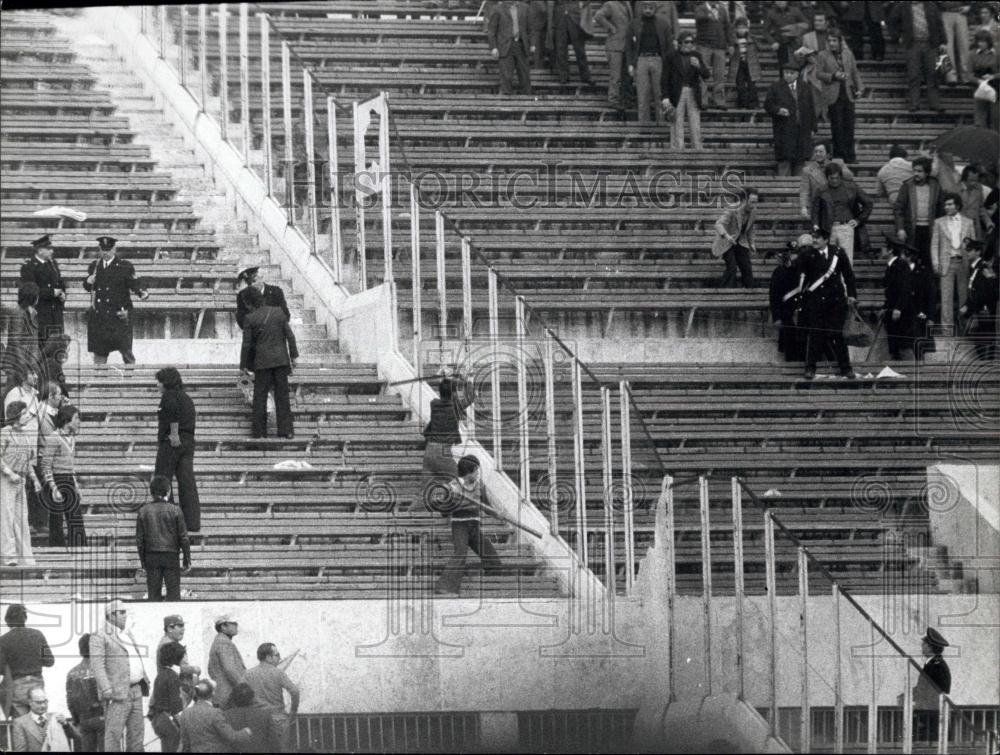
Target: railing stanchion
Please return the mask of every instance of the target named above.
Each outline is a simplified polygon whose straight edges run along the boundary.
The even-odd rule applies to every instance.
[[[947,755],[948,751],[948,747],[950,716],[950,708],[948,698],[946,694],[942,693],[939,695],[938,728],[938,732],[937,751],[938,755]]]
[[[801,751],[808,754],[811,750],[811,717],[809,703],[808,640],[807,636],[808,624],[807,618],[809,593],[808,572],[808,561],[805,549],[799,546],[797,553],[798,557],[799,599],[799,620],[801,667],[801,708],[800,713]]]
[[[270,79],[271,75],[270,56],[270,29],[267,14],[258,14],[260,27],[261,67],[262,123],[262,146],[264,165],[264,178],[267,195],[273,198],[273,172],[271,104]]]
[[[327,121],[328,165],[330,184],[330,245],[334,275],[339,283],[343,278],[343,244],[341,230],[340,201],[341,201],[336,103],[332,96],[327,96]],[[415,217],[419,220],[419,202],[414,206],[415,188],[411,183],[411,214],[416,210]],[[419,323],[419,297],[414,301],[416,322]],[[419,250],[419,225],[418,223],[416,241]],[[416,374],[421,374],[419,369]]]
[[[744,572],[743,547],[742,492],[738,478],[732,477],[731,484],[732,516],[733,531],[735,595],[736,613],[736,662],[737,696],[741,701],[744,697]]]
[[[769,716],[770,732],[772,736],[778,736],[777,675],[777,633],[776,620],[777,616],[774,523],[773,517],[770,511],[764,512],[765,558],[766,582],[769,623]]]
[[[356,236],[357,273],[360,290],[367,290],[367,263],[365,202],[366,198],[357,185],[358,177],[368,170],[365,159],[365,135],[361,125],[358,104],[355,100],[352,104],[352,123],[354,139],[355,186],[354,199]]]
[[[252,167],[251,154],[251,139],[249,89],[249,70],[248,3],[239,3],[239,46],[240,68],[240,104],[242,145],[245,163],[248,167]]]
[[[209,90],[207,60],[207,6],[203,4],[198,4],[198,54],[200,89],[201,100],[199,104],[202,113],[207,113],[208,106]]]
[[[220,62],[219,74],[220,82],[220,128],[222,139],[228,141],[229,114],[228,73],[228,34],[227,30],[228,16],[227,3],[221,3],[218,7],[218,27]]]
[[[661,498],[665,499],[665,552],[666,570],[667,625],[668,639],[667,643],[668,661],[668,703],[673,703],[676,699],[675,666],[675,640],[674,617],[676,597],[676,564],[674,522],[674,500],[673,479],[670,475],[666,475],[663,480],[661,491]]]
[[[903,731],[902,753],[905,755],[911,755],[913,748],[913,699],[911,683],[911,666],[908,660],[905,664],[906,668],[905,679],[905,686],[903,696],[903,709],[902,713],[903,719],[902,723]]]
[[[601,402],[601,435],[603,499],[604,513],[605,582],[609,598],[612,599],[616,592],[616,566],[613,487],[613,455],[611,427],[611,397],[609,388],[603,385],[600,390]]]
[[[447,338],[447,318],[448,314],[447,299],[446,265],[445,246],[445,231],[444,214],[438,209],[435,213],[436,267],[438,300],[439,306],[439,337],[442,341]]]
[[[413,364],[417,375],[422,375],[422,356],[421,352],[422,334],[422,280],[420,238],[420,222],[421,210],[416,186],[411,183],[410,188],[411,265],[412,293]],[[329,105],[332,111],[333,105],[332,98],[329,98]]]
[[[712,563],[710,531],[709,497],[708,480],[703,475],[699,480],[699,502],[701,543],[702,595],[703,628],[704,638],[704,660],[705,688],[707,696],[711,696],[713,692],[712,665],[712,621],[711,612],[712,590]]]
[[[530,434],[529,422],[532,416],[529,406],[526,359],[528,352],[525,344],[527,333],[527,311],[523,296],[516,296],[515,301],[515,334],[517,350],[516,359],[518,405],[517,410],[517,419],[519,443],[519,489],[523,501],[529,501],[531,496],[530,453]]]
[[[182,4],[178,6],[179,16],[179,64],[178,69],[181,82],[183,88],[187,89],[187,59],[188,51],[187,28],[187,5]]]
[[[160,59],[166,61],[167,39],[167,6],[162,4],[157,7],[158,13],[158,22],[159,26],[158,35],[158,51]]]
[[[489,332],[491,352],[490,382],[491,400],[491,417],[493,453],[495,463],[498,470],[503,470],[502,425],[500,392],[499,345],[498,281],[496,271],[492,267],[488,271],[489,320]]]
[[[873,624],[869,624],[870,634],[870,675],[871,687],[868,705],[868,736],[867,749],[868,755],[873,755],[877,754],[878,728],[878,719],[877,698],[878,686],[876,660],[875,629]]]
[[[634,586],[635,570],[634,492],[633,486],[630,405],[630,387],[628,381],[621,380],[619,385],[620,428],[622,465],[622,503],[624,536],[625,586],[626,595],[631,595]]]
[[[294,154],[294,136],[292,116],[291,67],[290,47],[284,40],[281,45],[283,123],[284,132],[285,198],[286,212],[289,224],[294,227],[296,223],[295,212],[295,177]]]
[[[381,186],[383,251],[383,281],[388,282],[393,281],[392,216],[391,212],[394,193],[393,178],[391,169],[389,133],[389,118],[388,93],[383,91],[380,95],[382,102],[382,108],[379,123],[379,182]]]
[[[831,588],[834,617],[834,705],[835,751],[843,753],[844,745],[844,725],[843,683],[842,660],[841,630],[840,593],[839,584],[834,583]]]
[[[555,412],[553,338],[551,332],[546,328],[544,359],[546,422],[547,444],[549,516],[553,534],[559,534],[559,500],[557,478],[558,469]]]
[[[312,82],[312,75],[310,71],[304,68],[302,73],[303,77],[303,111],[307,177],[307,195],[309,223],[309,237],[312,253],[317,255],[318,226],[316,180],[316,171]]]
[[[584,445],[584,428],[582,394],[582,373],[579,359],[574,356],[572,364],[572,383],[574,414],[573,438],[574,448],[574,477],[576,534],[576,551],[585,568],[589,568],[586,515],[586,487]]]

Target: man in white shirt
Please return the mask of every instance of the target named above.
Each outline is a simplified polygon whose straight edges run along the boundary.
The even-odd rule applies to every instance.
[[[946,337],[953,335],[954,319],[954,309],[956,300],[955,289],[957,285],[957,300],[960,305],[968,287],[969,273],[969,262],[965,250],[965,239],[975,239],[975,231],[972,220],[961,214],[962,200],[958,194],[946,193],[943,199],[945,215],[934,221],[931,245],[931,260],[934,273],[938,276],[941,299],[941,315],[940,320]]]
[[[27,367],[20,373],[18,384],[11,389],[4,398],[2,415],[6,416],[6,408],[15,401],[25,402],[29,418],[23,428],[33,447],[37,449],[39,440],[40,415],[43,411],[38,392],[39,377],[35,369]],[[41,499],[40,490],[36,490],[32,476],[27,475],[26,484],[29,524],[35,534],[48,535],[48,520],[45,508]]]
[[[898,195],[900,188],[905,181],[913,177],[913,168],[906,149],[900,145],[895,144],[890,148],[889,161],[880,168],[876,176],[877,194],[888,199],[890,204],[894,204]]]

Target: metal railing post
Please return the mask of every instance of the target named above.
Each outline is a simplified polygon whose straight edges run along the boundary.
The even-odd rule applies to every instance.
[[[625,585],[626,595],[631,595],[634,586],[635,572],[634,490],[632,472],[630,402],[630,389],[628,381],[619,381],[620,425],[622,468],[622,496],[625,570]]]
[[[807,617],[808,601],[809,593],[807,556],[804,548],[799,547],[797,552],[798,556],[798,565],[800,614],[799,619],[801,662],[801,701],[800,720],[801,740],[800,747],[802,752],[807,753],[811,752],[811,720],[809,702],[808,645],[807,634],[808,624]]]
[[[905,686],[903,698],[903,719],[902,723],[903,727],[903,732],[902,753],[905,755],[911,755],[913,748],[913,699],[911,683],[911,664],[907,661],[906,663]]]
[[[869,721],[867,751],[869,755],[875,755],[877,751],[878,718],[877,699],[878,687],[875,644],[875,631],[874,624],[870,623],[870,646],[871,659],[870,666],[871,688],[868,704],[868,717]]]
[[[166,61],[167,37],[167,6],[162,4],[157,7],[158,13],[158,21],[159,27],[158,32],[158,52],[160,59]]]
[[[140,33],[145,36],[148,36],[148,19],[147,14],[149,10],[149,7],[141,4],[138,9],[139,13]]]
[[[411,267],[412,291],[413,364],[416,374],[422,374],[422,357],[421,353],[422,331],[422,280],[420,240],[420,222],[421,210],[416,186],[411,183],[410,188]],[[332,109],[332,98],[328,99]]]
[[[549,514],[552,532],[559,534],[558,492],[557,475],[558,471],[557,452],[554,383],[554,370],[553,337],[550,331],[546,329],[545,338],[544,367],[547,445]]]
[[[517,351],[516,357],[518,410],[517,415],[519,443],[519,487],[523,502],[530,500],[530,433],[529,422],[531,415],[528,405],[527,366],[525,362],[527,352],[525,341],[527,333],[525,300],[522,296],[516,296],[515,301],[515,332]]]
[[[228,81],[228,60],[227,3],[221,3],[218,8],[218,24],[220,67],[220,129],[222,138],[228,142],[229,108]]]
[[[709,697],[713,694],[712,665],[712,620],[711,616],[712,594],[712,563],[710,533],[709,495],[707,478],[703,476],[699,478],[699,498],[701,549],[701,562],[703,590],[702,603],[704,642],[704,660],[705,688]]]
[[[661,496],[665,504],[665,519],[666,541],[665,545],[667,614],[668,640],[667,644],[668,660],[668,704],[676,701],[676,688],[674,668],[675,649],[674,616],[676,597],[676,562],[674,524],[674,501],[673,478],[667,474],[662,481]]]
[[[285,206],[289,224],[294,227],[296,223],[295,212],[295,191],[294,140],[292,114],[291,69],[290,49],[288,43],[283,41],[281,45],[283,119],[284,139],[284,154],[286,195]]]
[[[600,390],[601,404],[601,439],[602,461],[602,478],[605,532],[604,537],[606,586],[610,600],[616,593],[616,551],[613,500],[613,441],[611,431],[611,397],[609,388],[603,385]]]
[[[339,162],[337,126],[336,103],[332,96],[327,96],[327,109],[328,117],[327,130],[331,212],[330,217],[330,243],[334,276],[340,282],[343,278],[343,245],[341,232]],[[411,211],[417,219],[416,244],[419,253],[419,201],[414,204],[416,197],[415,187],[411,185]],[[414,304],[418,325],[420,321],[419,297]]]
[[[462,303],[463,339],[467,340],[472,337],[473,317],[472,298],[471,263],[471,247],[469,239],[463,236],[460,245],[462,281]]]
[[[576,531],[577,539],[576,550],[585,567],[589,569],[586,515],[586,487],[584,445],[584,428],[582,394],[582,378],[580,360],[574,356],[572,367],[572,384],[574,411],[573,439],[574,447],[574,476]]]
[[[834,634],[835,652],[834,661],[835,665],[834,672],[834,710],[835,752],[843,752],[844,746],[844,726],[843,681],[841,639],[840,589],[838,584],[834,583],[831,590],[834,613]]]
[[[444,217],[441,211],[437,209],[435,216],[436,263],[437,286],[439,309],[439,338],[443,341],[447,336],[447,317],[448,313],[447,298],[446,264],[445,247],[445,230]]]
[[[392,223],[391,207],[394,195],[390,156],[389,117],[388,94],[384,91],[380,93],[382,108],[379,123],[379,161],[382,208],[382,227],[384,257],[383,268],[383,281],[388,282],[394,281],[393,270]],[[474,427],[474,422],[469,425]]]
[[[240,67],[240,96],[241,130],[245,164],[251,168],[251,139],[249,93],[249,72],[248,3],[240,3],[239,10],[239,45]]]
[[[303,67],[303,111],[307,177],[307,194],[309,225],[309,236],[312,253],[317,254],[318,225],[316,181],[316,171],[313,104],[312,87],[312,73]]]
[[[207,7],[203,4],[198,4],[198,20],[199,50],[198,54],[200,87],[201,100],[199,104],[202,112],[207,112],[209,93],[207,59]]]
[[[188,53],[187,30],[187,6],[183,4],[178,6],[179,18],[179,64],[178,69],[181,82],[183,88],[187,89],[187,57]]]
[[[742,502],[742,492],[738,478],[733,477],[731,481],[731,489],[734,559],[734,566],[736,617],[736,659],[737,693],[738,698],[742,700],[744,696],[744,580]]]
[[[774,523],[773,517],[770,511],[765,511],[764,515],[765,561],[767,598],[769,619],[769,701],[770,705],[769,716],[770,732],[772,736],[778,736],[777,675],[777,633],[776,620],[777,616],[776,593],[776,577]]]
[[[948,745],[950,718],[950,712],[948,699],[946,694],[942,693],[939,696],[939,711],[937,751],[938,755],[947,755],[948,751]]]
[[[498,281],[496,271],[492,268],[488,268],[489,323],[489,333],[491,352],[491,363],[490,374],[492,439],[494,460],[498,471],[503,469],[502,429],[500,389],[499,344]]]
[[[260,25],[261,69],[262,121],[262,146],[264,165],[264,176],[266,191],[269,197],[273,197],[273,171],[271,107],[270,79],[271,75],[270,56],[270,29],[267,14],[258,14]]]

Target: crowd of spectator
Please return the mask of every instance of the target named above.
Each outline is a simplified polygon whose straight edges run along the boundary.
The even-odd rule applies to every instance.
[[[294,752],[296,741],[292,727],[297,715],[301,692],[285,671],[297,653],[283,660],[276,644],[266,641],[256,649],[258,665],[246,670],[240,651],[232,640],[238,633],[238,618],[228,613],[215,619],[216,638],[209,650],[206,679],[198,666],[189,664],[187,648],[182,643],[186,629],[183,617],[175,614],[163,618],[164,634],[150,657],[150,649],[136,642],[127,604],[117,599],[104,604],[104,623],[78,638],[80,661],[65,677],[66,713],[50,712],[43,670],[54,666],[54,655],[43,632],[28,626],[28,609],[22,604],[9,605],[4,619],[9,630],[0,637],[0,667],[5,684],[4,715],[12,721],[11,746],[14,752],[70,751],[85,752],[142,752],[149,741],[158,738],[160,752]],[[147,741],[145,719],[156,736]]]

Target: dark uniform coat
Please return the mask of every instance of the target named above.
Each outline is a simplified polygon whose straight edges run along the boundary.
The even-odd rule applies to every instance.
[[[800,326],[806,327],[806,359],[807,369],[814,369],[816,362],[829,348],[843,373],[850,368],[848,349],[843,338],[843,330],[848,312],[847,297],[857,298],[856,282],[851,264],[845,252],[835,245],[829,243],[825,255],[821,250],[810,246],[800,248],[797,260],[800,273],[804,275],[802,286],[802,302],[800,314]]]
[[[994,263],[979,259],[973,262],[965,304],[968,317],[976,316],[975,327],[971,334],[975,339],[977,356],[984,359],[994,358],[996,351],[996,321],[1000,296],[1000,286]]]
[[[92,294],[91,309],[88,314],[88,351],[100,355],[106,355],[113,351],[130,351],[132,347],[133,333],[131,293],[141,296],[146,293],[138,283],[132,263],[115,255],[106,268],[103,259],[93,260],[88,269],[88,276],[95,275],[94,284],[84,283],[84,288]],[[123,319],[117,315],[122,312],[127,316]]]
[[[811,84],[801,76],[796,84],[796,93],[793,97],[790,85],[782,79],[772,84],[766,95],[763,106],[766,112],[772,117],[775,161],[804,162],[810,159],[813,147],[812,136],[816,128],[816,116]],[[789,111],[789,116],[778,116],[778,110],[785,108]]]
[[[900,358],[900,349],[912,349],[913,345],[912,340],[915,334],[917,308],[916,299],[916,286],[917,282],[913,266],[904,258],[897,256],[890,258],[883,276],[883,285],[885,298],[884,305],[885,312],[884,321],[890,353],[893,358]],[[893,320],[893,310],[899,310],[900,316],[898,320]]]
[[[796,310],[798,305],[799,281],[799,272],[796,267],[779,264],[772,273],[769,289],[770,309],[773,322],[781,322],[778,339],[778,351],[783,354],[786,361],[801,361],[804,357],[804,344],[796,323]]]
[[[913,692],[913,704],[915,710],[928,710],[937,712],[939,707],[939,693],[951,694],[951,675],[948,665],[941,655],[934,655],[925,664]]]
[[[44,261],[34,256],[24,262],[20,270],[20,279],[22,283],[33,282],[39,287],[39,295],[36,307],[38,324],[39,338],[41,345],[51,335],[64,333],[64,301],[55,294],[60,290],[65,294],[66,287],[55,259]]]
[[[264,301],[264,305],[277,307],[281,309],[285,315],[286,319],[290,320],[290,313],[288,309],[283,291],[280,287],[265,284],[263,292]],[[237,293],[237,307],[236,320],[239,327],[243,329],[245,320],[250,311],[251,311],[247,302],[250,286],[246,286]]]

